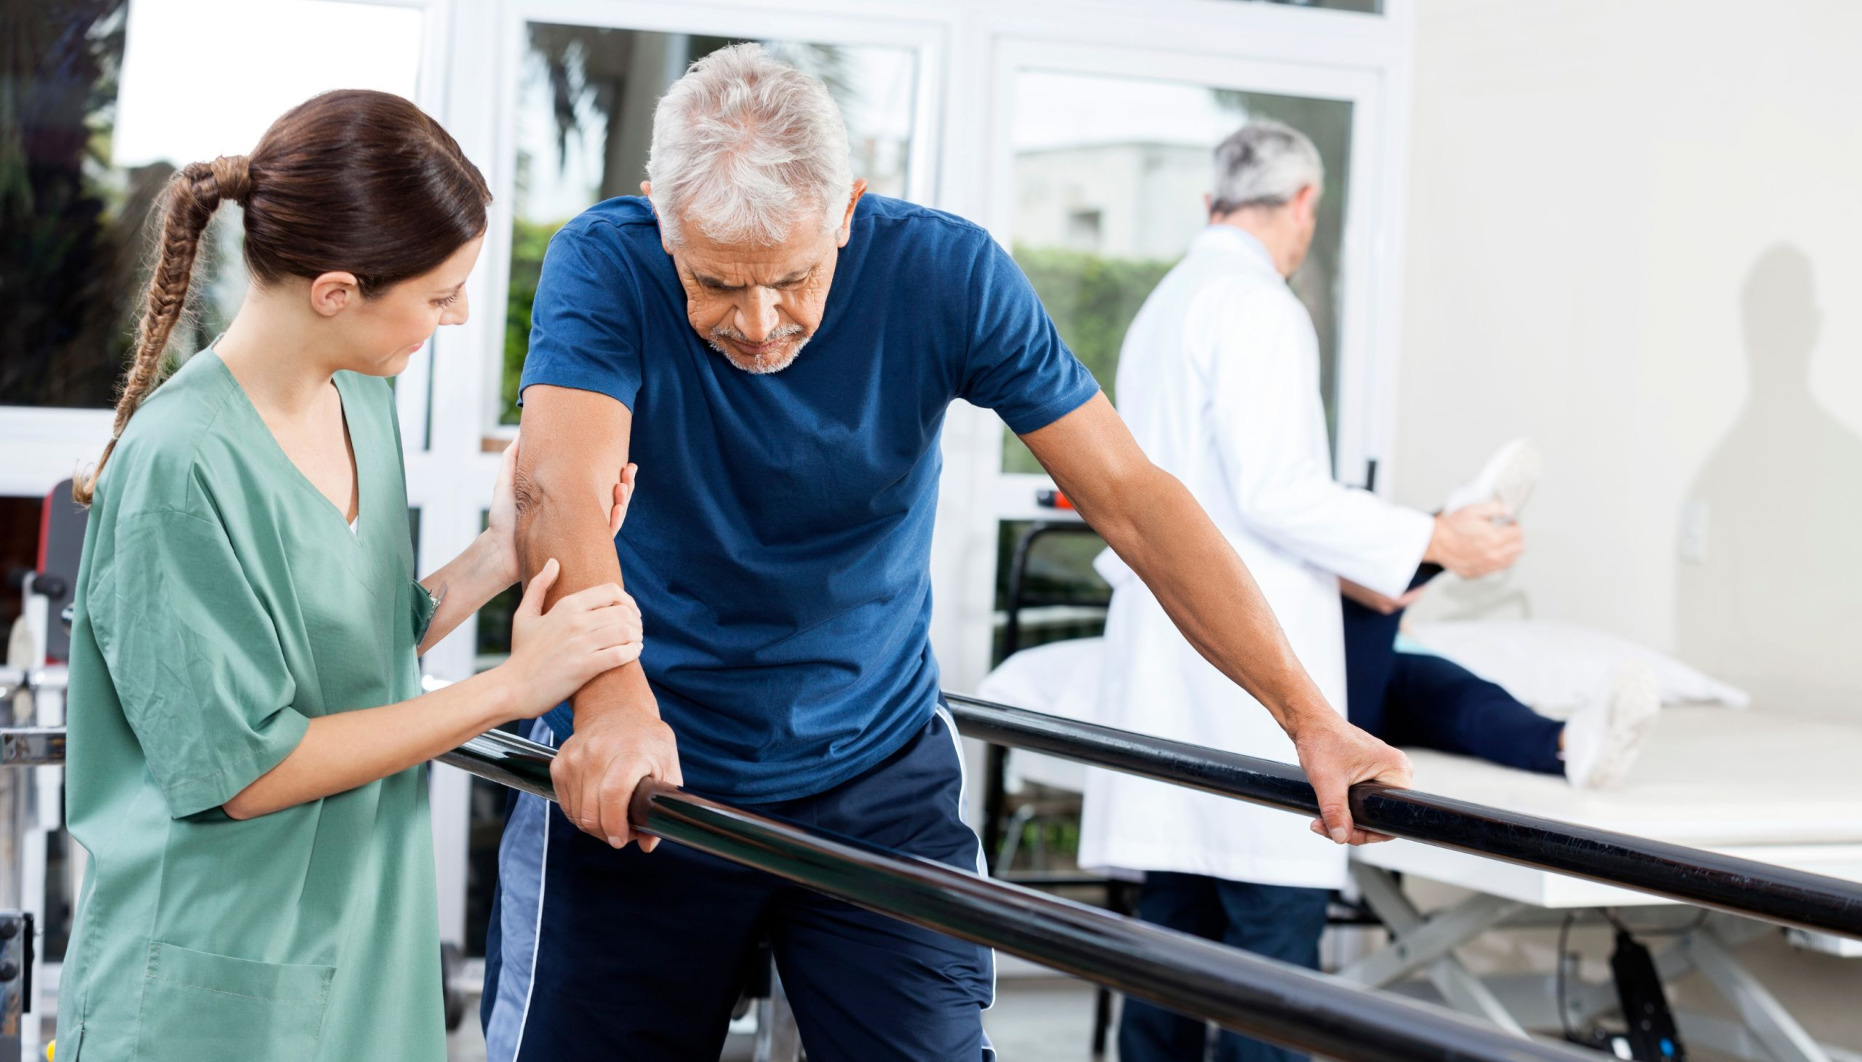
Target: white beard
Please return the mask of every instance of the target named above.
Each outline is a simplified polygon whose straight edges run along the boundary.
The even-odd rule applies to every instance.
[[[799,335],[799,326],[789,334],[799,336],[786,351],[751,358],[747,358],[724,342],[723,338],[742,339],[741,335],[729,330],[715,330],[711,336],[706,337],[706,342],[735,368],[756,375],[765,375],[781,372],[793,364],[810,337]]]

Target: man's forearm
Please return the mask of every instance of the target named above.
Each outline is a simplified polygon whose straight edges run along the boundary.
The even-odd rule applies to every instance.
[[[1308,712],[1321,711],[1334,715],[1294,653],[1265,598],[1237,553],[1186,488],[1173,477],[1151,465],[1132,475],[1130,484],[1108,491],[1067,492],[1082,514],[1151,590],[1174,623],[1201,655],[1265,706],[1285,730],[1293,732]],[[1091,494],[1103,494],[1103,500],[1088,500]]]
[[[518,549],[525,579],[553,557],[562,569],[546,600],[546,609],[563,596],[609,581],[623,586],[623,576],[608,529],[606,511],[595,493],[588,499],[565,496],[530,478],[521,485],[517,531]],[[657,716],[657,705],[638,661],[602,674],[584,686],[572,699],[578,727],[588,715],[621,710],[643,710]]]

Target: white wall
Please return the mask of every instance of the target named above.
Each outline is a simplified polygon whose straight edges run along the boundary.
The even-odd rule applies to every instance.
[[[1586,622],[1672,650],[1777,704],[1862,715],[1862,309],[1852,293],[1862,289],[1862,5],[1840,0],[1657,0],[1604,4],[1581,0],[1421,0],[1416,30],[1414,114],[1396,492],[1407,503],[1429,505],[1503,439],[1525,433],[1543,444],[1548,475],[1526,515],[1529,555],[1505,587],[1452,587],[1429,606],[1437,614],[1505,593],[1536,616]],[[1681,513],[1689,499],[1706,503],[1705,561],[1681,561]]]

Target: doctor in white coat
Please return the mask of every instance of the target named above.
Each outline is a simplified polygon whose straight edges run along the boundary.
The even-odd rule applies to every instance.
[[[1218,147],[1209,225],[1146,301],[1125,337],[1117,379],[1118,409],[1147,454],[1189,488],[1251,570],[1301,661],[1332,706],[1346,705],[1340,578],[1392,599],[1403,599],[1420,565],[1430,561],[1470,578],[1503,567],[1519,554],[1518,528],[1495,525],[1493,505],[1435,517],[1335,483],[1321,395],[1319,351],[1312,321],[1285,281],[1306,257],[1323,183],[1321,157],[1306,136],[1278,123],[1257,120]],[[1113,772],[1093,770],[1086,785],[1081,865],[1145,874],[1139,917],[1314,968],[1328,892],[1345,883],[1347,850],[1314,835],[1303,817]],[[1295,746],[1250,695],[1206,662],[1176,629],[1155,596],[1108,551],[1099,566],[1113,586],[1098,721],[1109,726],[1295,763]],[[1203,1024],[1127,999],[1119,1038],[1121,1062],[1199,1062],[1206,1056]],[[1290,1053],[1225,1032],[1217,1045],[1217,1062],[1298,1057]]]

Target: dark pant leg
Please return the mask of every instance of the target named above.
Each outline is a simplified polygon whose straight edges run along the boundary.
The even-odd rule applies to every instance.
[[[1118,1034],[1118,1052],[1121,1062],[1203,1062],[1207,1045],[1206,1022],[1129,996],[1123,1003]],[[1149,872],[1141,886],[1135,914],[1140,920],[1208,939],[1221,939],[1226,916],[1216,891],[1221,882],[1209,877],[1171,872]]]
[[[810,1062],[979,1062],[993,1056],[986,1046],[980,1015],[993,1001],[993,955],[989,949],[841,902],[792,884],[783,887],[772,902],[769,938]],[[940,713],[905,747],[872,770],[821,795],[757,809],[777,817],[972,872],[980,869],[980,841],[961,818],[962,760],[954,729]]]
[[[1225,881],[1216,882],[1216,893],[1227,920],[1223,943],[1307,969],[1319,969],[1319,942],[1324,930],[1330,890]],[[1296,1062],[1307,1057],[1299,1053],[1224,1030],[1217,1038],[1215,1062]]]
[[[1549,774],[1563,774],[1563,763],[1557,753],[1563,723],[1538,715],[1497,685],[1485,680],[1447,659],[1423,654],[1396,653],[1386,697],[1384,739],[1392,744],[1422,747],[1477,757],[1500,765]]]
[[[526,1062],[553,1062],[564,1059],[626,1058],[631,1062],[688,1062],[720,1056],[732,1007],[741,992],[769,901],[780,882],[770,876],[669,842],[648,855],[635,844],[619,851],[573,827],[554,803],[547,805],[547,835],[534,929],[507,914],[502,928],[503,981],[513,977],[513,947],[523,944],[530,956],[530,982],[521,993],[503,993],[498,1006],[519,1008],[515,1014],[493,1014],[488,1026],[488,1057]],[[521,806],[513,827],[536,811]]]
[[[1385,725],[1385,695],[1390,681],[1395,656],[1394,643],[1402,613],[1386,616],[1346,598],[1341,601],[1345,643],[1347,714],[1352,725],[1382,738]]]
[[[1352,725],[1382,738],[1385,724],[1385,698],[1395,660],[1395,641],[1403,614],[1402,610],[1386,615],[1368,608],[1346,597],[1341,597],[1347,677],[1347,716]],[[1410,589],[1423,585],[1442,571],[1438,565],[1424,565],[1411,580]]]

